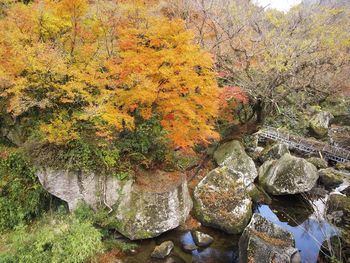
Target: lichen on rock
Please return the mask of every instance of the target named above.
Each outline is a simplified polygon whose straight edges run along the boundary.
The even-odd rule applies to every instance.
[[[214,227],[222,230],[228,233],[241,233],[249,221],[252,214],[252,201],[248,195],[247,190],[242,180],[239,179],[242,175],[238,172],[224,166],[217,168],[204,177],[194,190],[194,211],[197,218],[205,225]]]
[[[67,202],[70,210],[75,210],[80,202],[84,202],[91,207],[95,209],[101,206],[106,206],[110,209],[112,209],[115,216],[117,230],[125,236],[133,240],[151,238],[159,235],[167,231],[175,228],[185,221],[192,207],[192,201],[189,193],[185,176],[181,174],[168,177],[177,178],[175,182],[167,178],[168,173],[156,173],[152,176],[159,176],[159,180],[167,180],[172,181],[166,187],[159,189],[159,187],[149,187],[141,188],[134,180],[128,179],[122,181],[112,176],[103,176],[92,173],[81,173],[43,168],[38,171],[37,175],[44,188],[49,192],[59,198]]]
[[[238,141],[234,140],[233,141],[227,142],[218,147],[213,156],[215,160],[219,166],[225,166],[240,173],[244,183],[247,186],[254,182],[258,175],[256,167],[254,162],[252,158],[247,155],[242,144]]]
[[[285,154],[283,157],[278,160],[271,160],[264,163],[259,169],[259,182],[268,193],[275,195],[295,194],[310,191],[315,185],[319,177],[317,171],[316,167],[312,164],[301,158],[295,157],[289,154]]]
[[[301,262],[300,254],[295,247],[294,239],[291,233],[266,219],[258,214],[254,214],[249,224],[244,231],[239,241],[239,262],[244,263],[248,262],[263,263],[271,263],[275,262],[282,263],[291,263],[289,262],[297,263]]]

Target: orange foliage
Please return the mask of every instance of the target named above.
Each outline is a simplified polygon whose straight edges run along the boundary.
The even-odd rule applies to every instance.
[[[225,119],[231,121],[233,121],[234,114],[233,113],[238,104],[248,104],[249,100],[248,96],[244,93],[240,87],[234,86],[224,86],[221,90],[219,97],[219,101],[220,109],[219,107],[220,115],[223,119]]]
[[[86,0],[65,0],[59,1],[39,0],[27,6],[20,4],[13,5],[6,17],[0,20],[0,98],[5,101],[7,113],[16,119],[26,115],[38,120],[39,129],[45,141],[55,144],[62,144],[81,138],[88,126],[96,136],[109,140],[118,139],[118,132],[124,129],[135,129],[135,114],[147,119],[155,115],[161,117],[161,123],[174,146],[190,147],[197,143],[207,142],[208,138],[216,138],[217,134],[213,130],[213,121],[218,111],[218,90],[211,56],[193,43],[193,34],[185,28],[183,21],[164,18],[150,11],[155,1],[126,1],[90,3]]]

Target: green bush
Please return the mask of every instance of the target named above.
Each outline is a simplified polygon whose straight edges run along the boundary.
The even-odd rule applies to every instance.
[[[72,141],[65,145],[60,146],[49,144],[42,144],[37,140],[33,139],[33,142],[26,149],[33,161],[40,166],[45,166],[49,165],[55,168],[66,168],[77,171],[98,171],[99,173],[114,174],[124,180],[127,173],[131,175],[135,164],[140,164],[147,168],[150,168],[168,161],[171,157],[171,152],[166,134],[160,123],[159,118],[155,117],[148,120],[137,117],[136,126],[134,130],[124,129],[118,133],[118,140],[114,141],[101,141],[82,139]]]
[[[127,157],[131,161],[132,161],[144,164],[144,166],[148,167],[156,164],[163,163],[169,155],[169,142],[166,138],[166,133],[163,129],[160,123],[159,118],[155,117],[148,120],[145,120],[139,117],[137,119],[135,131],[125,130],[120,134],[120,138],[117,143],[117,147],[123,155]]]
[[[0,205],[0,232],[15,227],[16,225],[29,223],[34,218],[41,214],[49,204],[49,195],[45,192],[40,183],[35,175],[34,170],[23,155],[19,152],[15,150],[9,150],[3,147],[0,150]]]
[[[73,216],[69,216],[61,217],[58,216],[54,217],[47,217],[30,227],[26,227],[22,226],[17,228],[8,239],[9,250],[3,255],[0,254],[0,262],[13,263],[11,262],[26,263],[36,262],[47,263],[75,263],[84,262],[103,250],[103,245],[101,239],[102,235],[97,229],[93,227],[91,222],[79,220]]]

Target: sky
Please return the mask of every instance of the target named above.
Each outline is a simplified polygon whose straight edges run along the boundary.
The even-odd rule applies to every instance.
[[[277,9],[281,11],[288,11],[291,7],[300,3],[302,1],[300,0],[254,0],[257,4],[264,7],[269,5],[269,8],[273,8]]]

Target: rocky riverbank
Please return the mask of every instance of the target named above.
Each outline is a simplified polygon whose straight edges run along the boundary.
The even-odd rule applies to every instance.
[[[276,259],[280,262],[305,262],[308,257],[312,262],[316,262],[320,248],[330,257],[334,256],[330,241],[332,236],[347,238],[349,233],[348,213],[349,189],[340,194],[338,186],[347,186],[350,176],[348,163],[329,168],[326,161],[315,156],[305,158],[282,144],[260,145],[247,153],[242,143],[238,141],[231,141],[220,146],[213,154],[217,167],[207,173],[195,186],[191,195],[184,175],[161,171],[157,171],[157,177],[145,177],[137,182],[131,179],[122,180],[111,177],[100,177],[94,174],[77,174],[47,169],[40,170],[37,174],[44,187],[51,193],[67,202],[71,210],[75,209],[81,201],[95,209],[102,204],[108,207],[117,224],[117,231],[132,240],[141,240],[160,236],[164,237],[169,236],[168,241],[161,237],[162,242],[147,248],[147,255],[141,253],[150,263],[152,257],[173,260],[171,262],[189,262],[189,254],[194,258],[205,251],[221,254],[225,252],[214,252],[209,248],[218,246],[217,241],[204,226],[224,231],[227,239],[237,240],[231,244],[232,255],[225,258],[236,261],[246,262],[252,259],[256,262],[272,262]],[[179,236],[191,236],[191,242],[176,242],[170,233],[162,234],[183,225],[191,212],[199,222],[196,226],[191,226]],[[283,217],[276,220],[276,210],[273,205],[281,198],[290,199],[298,198],[308,205],[301,208],[300,214],[292,212],[296,208],[293,203],[283,209]],[[298,230],[293,227],[301,228],[309,237],[309,242],[315,242],[312,256],[307,254]],[[324,236],[312,229],[315,225],[325,227],[321,232]],[[327,251],[325,245],[321,246],[317,243],[325,243],[329,245]],[[158,178],[158,183],[149,178]],[[129,263],[132,257],[126,257]],[[333,227],[330,222],[341,229]]]

